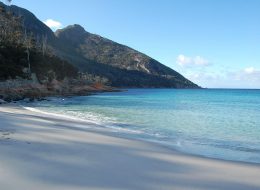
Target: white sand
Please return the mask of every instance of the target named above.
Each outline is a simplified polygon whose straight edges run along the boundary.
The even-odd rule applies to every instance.
[[[220,190],[218,189],[237,190],[242,189],[249,190],[260,189],[260,165],[247,164],[209,159],[182,154],[154,144],[115,137],[108,131],[104,130],[95,130],[88,127],[92,124],[74,120],[68,120],[32,112],[18,107],[7,105],[9,106],[0,106],[0,190],[42,190],[51,189],[69,190],[88,189],[95,190],[99,189],[116,190],[132,190],[145,189],[149,190],[200,189],[209,189]]]

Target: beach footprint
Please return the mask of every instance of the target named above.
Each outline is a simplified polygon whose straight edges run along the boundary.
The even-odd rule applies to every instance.
[[[11,135],[14,133],[12,131],[6,130],[0,130],[0,140],[3,141],[11,140]]]
[[[14,139],[16,138],[11,136],[16,132],[9,130],[1,130],[0,128],[0,144],[6,144],[4,145],[8,144],[16,142],[16,143],[20,141],[17,141],[17,139]],[[29,145],[32,143],[28,141],[21,141],[21,143],[25,143]]]

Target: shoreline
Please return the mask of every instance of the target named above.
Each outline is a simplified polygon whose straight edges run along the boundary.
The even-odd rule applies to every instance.
[[[80,96],[84,96],[91,95],[96,93],[113,92],[119,92],[120,89],[100,83],[96,83],[90,84],[83,80],[78,80],[74,79],[59,81],[55,79],[48,83],[41,83],[37,80],[16,79],[18,80],[12,80],[0,81],[0,104],[13,102],[20,101],[25,99],[29,99],[30,101],[39,100],[43,100],[49,97],[61,97]]]
[[[179,148],[179,149],[172,145],[166,143],[165,141],[164,143],[157,139],[148,139],[143,137],[139,137],[138,134],[142,134],[146,135],[150,137],[151,134],[143,132],[143,131],[127,129],[128,128],[121,128],[108,126],[107,127],[105,123],[99,123],[96,121],[85,119],[79,117],[66,115],[67,114],[53,113],[48,113],[45,111],[40,110],[36,108],[30,107],[30,103],[31,102],[27,102],[29,105],[28,107],[24,105],[19,105],[19,102],[15,102],[14,105],[31,112],[38,114],[42,114],[47,115],[50,117],[57,117],[61,119],[77,121],[86,122],[86,123],[94,125],[91,129],[97,132],[101,132],[101,130],[107,134],[105,135],[110,135],[114,137],[125,138],[131,140],[144,142],[149,143],[151,143],[157,146],[160,146],[179,153],[184,155],[197,157],[202,158],[206,158],[216,160],[246,164],[260,165],[260,162],[249,161],[243,160],[239,160],[224,158],[216,156],[214,157],[199,153],[193,153]],[[48,101],[54,101],[49,99]],[[57,97],[60,98],[62,97]]]
[[[105,126],[95,130],[95,124],[84,121],[79,121],[57,117],[29,111],[15,105],[0,105],[0,117],[1,121],[0,134],[0,185],[5,189],[29,189],[29,187],[40,187],[36,189],[260,189],[260,168],[259,164],[223,160],[188,154],[176,151],[153,142],[149,142],[130,138],[120,137],[113,135]],[[11,177],[18,180],[14,184],[11,180],[7,180]]]
[[[157,141],[145,139],[146,138],[140,138],[136,136],[134,136],[135,132],[138,133],[140,132],[138,131],[123,128],[121,129],[108,127],[104,124],[100,124],[90,120],[84,119],[77,117],[59,114],[53,113],[49,113],[34,108],[28,107],[24,107],[20,105],[18,106],[22,109],[38,114],[42,114],[46,115],[50,117],[57,117],[60,119],[76,121],[78,121],[89,124],[94,125],[90,128],[87,129],[92,130],[95,132],[99,133],[103,132],[106,136],[107,135],[114,137],[123,138],[130,140],[138,141],[146,143],[155,144],[153,145],[168,149],[171,151],[177,152],[178,154],[182,154],[188,156],[210,159],[218,161],[222,161],[234,163],[234,162],[237,163],[253,165],[259,165],[260,167],[260,163],[256,162],[252,162],[239,160],[235,160],[222,158],[206,156],[206,155],[192,153],[186,152],[176,148],[174,148],[174,146],[164,144]],[[17,106],[19,105],[14,105]]]

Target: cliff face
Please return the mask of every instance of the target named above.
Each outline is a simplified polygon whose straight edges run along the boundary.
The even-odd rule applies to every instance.
[[[142,72],[149,74],[160,76],[178,76],[178,73],[142,53],[135,50],[124,45],[119,44],[108,39],[102,37],[98,35],[92,34],[84,30],[84,28],[79,25],[72,25],[63,29],[57,30],[55,33],[58,39],[68,44],[68,46],[73,47],[76,51],[79,54],[87,59],[89,59],[99,63],[107,64],[119,68],[129,70],[134,70]]]
[[[198,86],[185,78],[175,71],[144,54],[133,49],[97,35],[87,32],[84,28],[79,25],[72,25],[65,28],[54,33],[34,15],[25,9],[15,6],[10,6],[9,8],[16,16],[22,16],[27,31],[33,33],[40,42],[45,38],[50,52],[61,59],[65,60],[77,68],[79,71],[93,75],[96,75],[107,78],[112,86],[123,87],[155,87],[160,88],[164,87],[171,88],[199,88]]]
[[[59,42],[63,44],[63,48],[56,48],[60,50],[61,54],[65,59],[70,60],[82,71],[83,71],[100,75],[110,79],[112,85],[122,87],[158,87],[181,88],[197,88],[199,87],[175,71],[167,67],[155,60],[135,50],[102,37],[88,32],[80,25],[72,25],[56,31],[55,34]]]

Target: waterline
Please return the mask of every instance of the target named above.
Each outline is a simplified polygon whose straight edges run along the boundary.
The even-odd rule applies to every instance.
[[[105,126],[118,133],[128,134],[136,138],[163,144],[183,152],[195,154],[209,157],[248,162],[260,163],[260,120],[258,116],[260,115],[260,91],[256,90],[185,90],[163,89],[131,89],[125,92],[115,93],[107,93],[83,97],[63,98],[53,98],[49,101],[32,103],[28,106],[50,113],[59,114],[75,118],[79,118],[85,120]]]

